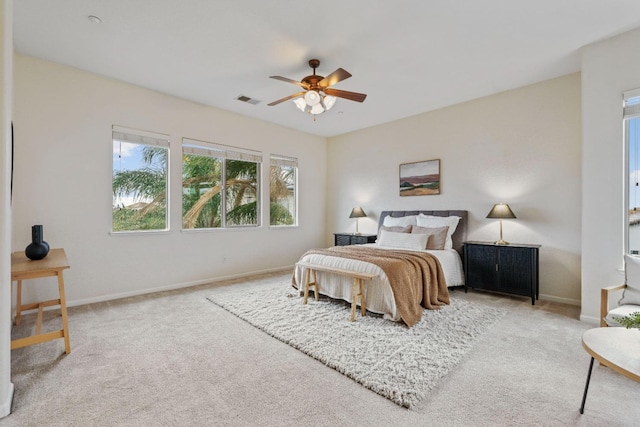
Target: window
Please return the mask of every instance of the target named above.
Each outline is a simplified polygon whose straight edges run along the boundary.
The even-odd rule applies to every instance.
[[[259,192],[259,183],[261,156],[258,152],[193,140],[183,139],[182,181],[183,185],[182,198],[182,225],[184,229],[219,228],[255,226],[260,225]]]
[[[297,225],[297,159],[289,157],[275,155],[271,155],[270,160],[270,226]]]
[[[627,194],[626,213],[627,233],[626,240],[627,248],[626,252],[634,254],[640,253],[640,90],[625,93],[623,114],[624,120],[625,148],[627,159],[627,175],[628,179],[626,183],[628,189]]]
[[[169,136],[118,127],[114,126],[112,131],[113,149],[113,156],[112,189],[113,193],[112,232],[148,231],[153,230],[168,230],[167,196],[168,192],[167,182],[168,172]]]

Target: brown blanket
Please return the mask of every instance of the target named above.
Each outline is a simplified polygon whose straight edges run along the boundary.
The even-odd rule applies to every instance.
[[[429,253],[395,250],[388,250],[356,245],[351,246],[337,246],[324,249],[312,249],[304,254],[316,254],[360,260],[374,264],[381,268],[385,273],[391,286],[399,315],[407,326],[412,326],[422,318],[422,307],[429,309],[437,309],[450,302],[449,295],[443,271],[437,258]]]

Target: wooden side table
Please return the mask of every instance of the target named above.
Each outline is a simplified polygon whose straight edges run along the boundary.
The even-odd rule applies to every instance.
[[[28,259],[23,252],[14,252],[11,256],[11,281],[17,281],[17,295],[15,324],[19,325],[21,321],[21,315],[23,311],[38,309],[35,335],[11,341],[11,350],[40,343],[60,338],[64,339],[66,355],[70,353],[70,347],[67,316],[66,302],[64,288],[63,270],[70,268],[64,248],[52,249],[44,259],[35,261]],[[23,280],[47,277],[58,277],[59,299],[52,300],[22,305],[22,284]],[[43,308],[60,305],[62,321],[62,329],[56,331],[41,333],[42,324]]]
[[[488,242],[464,242],[465,293],[469,288],[486,290],[530,297],[533,306],[539,295],[539,280],[538,276],[539,268],[539,245],[512,244],[506,245],[500,245]]]

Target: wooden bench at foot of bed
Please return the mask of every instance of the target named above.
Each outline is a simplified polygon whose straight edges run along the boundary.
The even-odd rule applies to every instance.
[[[295,265],[305,269],[304,276],[304,293],[303,304],[307,304],[309,289],[314,286],[314,293],[316,301],[318,300],[318,284],[316,271],[327,272],[353,278],[351,309],[351,315],[350,320],[355,322],[355,316],[357,303],[359,302],[362,316],[366,316],[366,301],[364,291],[364,280],[370,280],[378,275],[377,274],[353,271],[339,268],[326,266],[304,262],[299,262]],[[314,280],[310,280],[312,276]]]

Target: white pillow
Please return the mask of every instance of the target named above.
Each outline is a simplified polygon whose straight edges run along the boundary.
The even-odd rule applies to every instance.
[[[629,304],[640,305],[640,257],[633,256],[625,254],[624,258],[625,264],[625,282],[627,286],[624,290],[623,295],[619,302],[619,305],[625,305]]]
[[[400,233],[381,230],[379,238],[377,239],[377,243],[379,246],[414,250],[425,250],[428,238],[428,234],[420,234]]]
[[[417,226],[429,228],[434,228],[448,226],[447,236],[445,244],[444,249],[453,249],[453,244],[451,236],[455,231],[461,217],[455,216],[444,217],[419,214],[417,218]]]
[[[412,216],[397,217],[385,216],[383,223],[384,226],[398,226],[405,227],[409,225],[417,225],[416,222],[417,215],[410,215]]]

